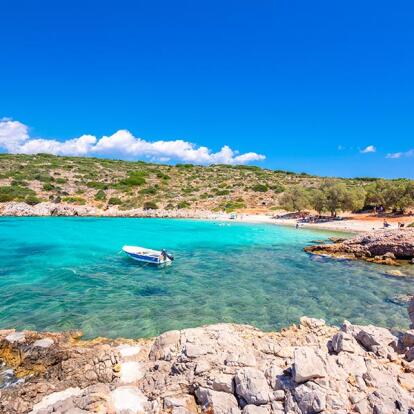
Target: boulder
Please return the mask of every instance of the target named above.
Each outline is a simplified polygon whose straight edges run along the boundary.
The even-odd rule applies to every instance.
[[[222,373],[218,373],[213,376],[211,384],[213,390],[218,391],[230,393],[234,393],[234,376],[232,375]]]
[[[320,351],[316,349],[311,347],[303,346],[303,347],[296,349],[294,353],[294,362],[293,367],[294,379],[296,383],[301,383],[313,379],[318,378],[322,378],[326,376],[326,362],[323,355]]]
[[[411,330],[407,330],[403,335],[401,339],[402,346],[405,348],[409,348],[414,346],[414,329],[409,329]]]
[[[354,337],[362,347],[371,352],[384,356],[397,347],[398,338],[393,335],[388,329],[371,325],[365,326],[353,325],[346,321],[345,321],[341,328],[344,332],[348,333]]]
[[[270,411],[268,407],[266,406],[258,406],[250,404],[245,406],[242,412],[244,414],[269,414]]]
[[[166,410],[170,409],[171,410],[182,408],[191,413],[197,413],[197,407],[194,396],[186,394],[185,395],[181,394],[182,395],[169,396],[164,399],[164,409]]]
[[[307,414],[318,413],[323,411],[326,407],[326,394],[322,388],[311,382],[307,384],[302,384],[296,387],[293,394],[297,404],[302,413]]]
[[[198,402],[205,411],[209,409],[215,414],[240,414],[240,410],[236,399],[233,395],[228,393],[215,391],[207,388],[200,387],[195,390],[195,394]]]
[[[180,341],[180,331],[174,330],[176,331],[168,331],[156,338],[150,352],[149,356],[151,360],[159,359],[164,360],[170,360],[172,357],[172,352],[177,351]]]
[[[326,325],[325,320],[321,319],[311,318],[305,316],[300,318],[300,325],[306,327],[310,329],[315,329]]]
[[[271,392],[265,376],[263,372],[254,368],[244,368],[237,371],[235,378],[235,387],[237,396],[243,399],[247,404],[262,405],[268,403],[271,398]]]
[[[361,348],[353,336],[345,332],[339,332],[335,334],[331,341],[332,348],[335,353],[345,352],[356,353],[361,352]]]

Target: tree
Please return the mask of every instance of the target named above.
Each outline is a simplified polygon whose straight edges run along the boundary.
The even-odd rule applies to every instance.
[[[349,189],[345,183],[331,180],[327,180],[321,184],[320,188],[314,191],[312,198],[312,207],[320,213],[324,211],[329,211],[332,216],[336,216],[337,211],[352,211],[360,209],[364,206],[366,193],[362,187]]]
[[[343,211],[353,211],[360,210],[364,207],[365,203],[366,195],[366,191],[361,187],[354,188],[349,188],[347,191],[347,196],[344,201],[340,209]]]
[[[386,209],[399,210],[403,211],[408,207],[414,204],[414,184],[412,181],[404,180],[394,180],[390,181],[380,180],[368,186],[367,189],[366,204],[373,204],[376,206],[382,206]]]
[[[294,186],[285,191],[282,196],[279,203],[282,208],[288,211],[292,211],[299,212],[309,207],[310,207],[310,203],[308,195],[306,191],[303,187],[298,186]]]
[[[311,200],[311,204],[314,209],[320,214],[325,211],[326,211],[327,207],[327,201],[325,193],[320,189],[317,189],[312,192]]]

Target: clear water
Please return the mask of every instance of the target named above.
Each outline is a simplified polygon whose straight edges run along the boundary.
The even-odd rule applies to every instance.
[[[302,315],[324,318],[331,323],[340,324],[345,318],[357,323],[373,323],[390,327],[408,327],[405,307],[389,302],[393,296],[414,291],[411,280],[385,277],[386,267],[364,263],[339,261],[312,257],[303,252],[303,247],[315,239],[325,239],[333,233],[265,225],[162,219],[83,218],[0,218],[0,328],[47,330],[82,329],[87,337],[132,337],[153,336],[167,330],[220,322],[232,322],[252,324],[264,330],[272,330],[297,322]],[[161,268],[140,265],[119,251],[124,244],[134,244],[158,249],[167,248],[175,254],[176,260],[172,266]],[[403,271],[414,273],[414,269],[408,267]]]

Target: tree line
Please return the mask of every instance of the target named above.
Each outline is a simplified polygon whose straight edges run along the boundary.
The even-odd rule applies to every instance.
[[[287,189],[282,196],[279,203],[282,208],[289,211],[295,211],[299,212],[306,209],[314,209],[320,214],[328,212],[335,217],[338,211],[356,211],[366,209],[377,209],[386,211],[403,212],[408,208],[414,206],[414,182],[409,180],[396,180],[390,181],[384,180],[380,180],[364,185],[351,186],[345,182],[333,180],[325,180],[318,187],[308,188],[298,185]]]

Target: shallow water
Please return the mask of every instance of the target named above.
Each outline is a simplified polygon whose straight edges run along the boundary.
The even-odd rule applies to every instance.
[[[15,375],[14,371],[6,366],[0,359],[0,389],[9,387],[14,385],[18,383],[19,381]]]
[[[406,308],[389,301],[393,296],[414,291],[411,280],[384,276],[387,267],[372,264],[333,260],[310,256],[303,252],[303,247],[316,239],[325,239],[334,233],[268,225],[163,219],[79,218],[0,218],[0,328],[47,330],[82,329],[87,336],[128,337],[153,336],[167,330],[220,322],[232,322],[252,324],[264,330],[272,330],[297,322],[301,315],[324,318],[330,323],[340,324],[346,318],[355,323],[371,323],[391,327],[408,327]],[[172,266],[161,268],[141,265],[125,256],[120,250],[123,244],[133,244],[158,249],[167,248],[175,254],[176,260]],[[407,267],[404,271],[414,273],[414,269]]]

